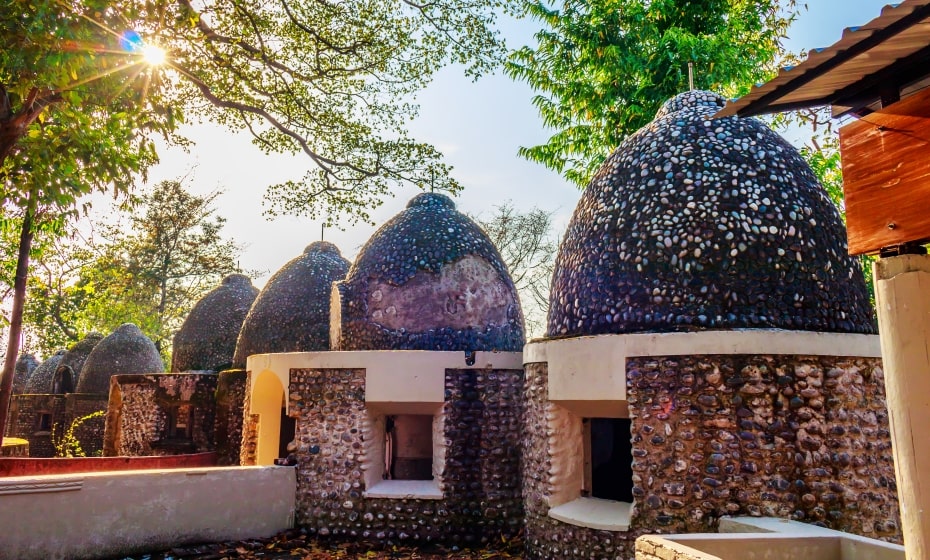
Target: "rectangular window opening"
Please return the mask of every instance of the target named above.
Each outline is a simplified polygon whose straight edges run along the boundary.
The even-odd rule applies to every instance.
[[[632,465],[631,420],[627,418],[586,418],[583,423],[584,435],[584,485],[582,495],[590,497],[631,503],[633,499],[632,492]]]
[[[433,464],[433,415],[395,415],[386,417],[385,438],[385,478],[396,480],[433,480],[432,470]]]
[[[50,413],[44,412],[40,412],[38,420],[37,431],[50,431],[52,428],[52,417]]]
[[[168,420],[168,438],[174,440],[187,440],[192,439],[193,415],[193,407],[190,405],[182,405],[169,408],[167,412]]]

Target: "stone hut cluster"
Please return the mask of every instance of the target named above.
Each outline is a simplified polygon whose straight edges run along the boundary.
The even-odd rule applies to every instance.
[[[171,374],[135,369],[99,351],[117,334],[80,345],[37,366],[25,356],[21,361],[23,393],[14,403],[17,434],[36,429],[39,409],[64,415],[69,398],[109,399],[103,450],[112,455],[217,451],[221,464],[289,465],[298,469],[297,522],[317,535],[378,541],[470,545],[523,533],[530,558],[632,558],[635,538],[646,533],[713,531],[721,515],[785,517],[876,538],[901,539],[879,347],[867,291],[858,262],[847,255],[843,222],[798,151],[756,119],[712,119],[724,100],[711,92],[687,92],[666,102],[653,122],[629,138],[610,155],[583,194],[560,247],[552,283],[547,338],[526,344],[519,298],[505,264],[488,237],[443,194],[422,194],[376,232],[351,264],[330,243],[316,242],[282,268],[258,294],[246,277],[233,275],[197,304],[177,336]]]

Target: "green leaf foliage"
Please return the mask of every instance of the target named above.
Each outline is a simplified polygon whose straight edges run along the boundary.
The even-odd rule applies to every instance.
[[[787,27],[794,18],[795,0],[566,0],[556,5],[537,0],[523,0],[523,11],[542,25],[535,47],[526,46],[513,52],[504,68],[512,78],[526,82],[538,92],[533,100],[546,126],[556,131],[544,145],[520,148],[520,155],[559,172],[583,188],[603,160],[623,139],[651,121],[663,101],[689,88],[688,64],[693,62],[695,87],[733,96],[747,92],[750,86],[772,74]]]
[[[29,295],[31,303],[26,314],[27,324],[43,354],[67,346],[94,330],[106,334],[123,323],[132,322],[154,341],[168,363],[172,337],[198,300],[218,285],[223,277],[238,270],[239,245],[221,235],[226,219],[216,215],[213,203],[220,192],[201,196],[191,194],[178,181],[165,181],[141,194],[138,207],[120,220],[99,226],[101,242],[80,238],[68,243],[60,243],[37,262],[35,274],[30,278]]]

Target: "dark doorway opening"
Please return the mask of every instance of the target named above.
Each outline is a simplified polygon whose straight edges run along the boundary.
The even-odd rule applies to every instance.
[[[288,416],[286,412],[286,409],[282,408],[281,413],[278,457],[283,458],[287,458],[290,452],[287,449],[288,445],[295,439],[296,431],[296,418]]]
[[[586,489],[589,496],[609,500],[632,502],[632,463],[631,420],[622,418],[593,418],[585,420]]]

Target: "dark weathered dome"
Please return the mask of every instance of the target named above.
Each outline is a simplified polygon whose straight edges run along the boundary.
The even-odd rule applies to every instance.
[[[498,251],[485,234],[472,220],[457,211],[452,200],[442,194],[424,193],[412,198],[406,209],[381,227],[364,246],[344,282],[337,284],[341,302],[339,322],[339,350],[386,350],[390,349],[520,351],[524,342],[523,319],[515,287]]]
[[[114,332],[97,343],[86,359],[79,377],[76,389],[76,393],[108,394],[111,376],[121,374],[161,373],[164,371],[163,361],[152,341],[134,324],[126,323],[117,328]]]
[[[55,371],[66,350],[61,349],[37,366],[27,381],[23,390],[23,394],[52,394],[52,386]]]
[[[14,370],[14,377],[12,387],[12,394],[22,394],[31,375],[38,366],[40,364],[33,354],[28,353],[24,353],[19,356],[16,362]]]
[[[246,316],[259,291],[253,286],[249,277],[241,274],[233,274],[224,278],[221,284],[202,298],[193,308],[174,338],[172,353],[172,372],[205,370],[216,371],[228,368],[232,363],[238,336]]]
[[[244,367],[247,357],[254,354],[329,350],[329,303],[332,282],[344,278],[350,263],[342,257],[338,248],[330,242],[318,241],[307,246],[303,254],[289,262],[271,277],[254,302],[246,317],[239,335],[233,362],[234,367]]]
[[[836,209],[797,150],[757,119],[711,118],[725,104],[722,98],[710,92],[687,92],[667,101],[653,122],[626,139],[604,163],[581,198],[561,245],[553,277],[548,324],[548,336],[688,330],[698,328],[778,328],[817,331],[875,333],[872,310],[860,266],[847,252],[845,228]]]
[[[52,393],[67,393],[74,392],[80,373],[87,358],[92,350],[104,337],[101,333],[91,332],[85,338],[73,345],[64,355],[55,370],[52,388]]]

